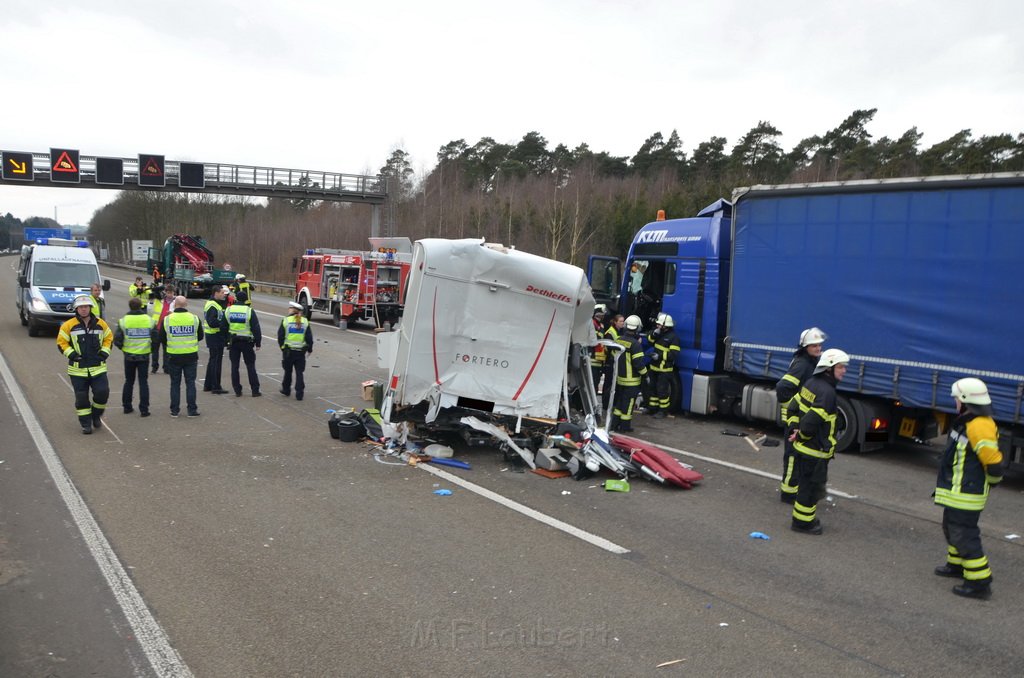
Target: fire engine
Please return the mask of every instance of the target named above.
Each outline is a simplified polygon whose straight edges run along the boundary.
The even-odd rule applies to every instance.
[[[380,328],[386,322],[393,324],[400,317],[404,302],[406,284],[411,265],[412,244],[408,237],[370,238],[371,251],[362,251],[321,248],[307,249],[301,259],[293,261],[297,272],[295,287],[295,300],[306,308],[306,316],[311,318],[313,311],[331,315],[335,324],[341,327],[343,322],[370,321]]]

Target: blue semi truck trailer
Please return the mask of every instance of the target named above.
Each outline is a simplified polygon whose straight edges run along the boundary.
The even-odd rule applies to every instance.
[[[1012,467],[1024,469],[1022,411],[1024,392],[1024,173],[1010,173],[737,188],[730,202],[721,199],[692,218],[659,220],[647,224],[635,235],[624,266],[616,259],[592,256],[588,271],[596,299],[625,314],[637,313],[649,330],[658,312],[672,314],[681,345],[674,402],[681,410],[700,414],[723,413],[754,419],[778,420],[774,383],[786,372],[801,330],[817,325],[829,335],[825,346],[843,348],[853,358],[840,388],[838,450],[872,449],[901,437],[927,439],[941,432],[954,410],[949,387],[962,376],[977,376],[988,383],[1001,433],[1000,444]]]

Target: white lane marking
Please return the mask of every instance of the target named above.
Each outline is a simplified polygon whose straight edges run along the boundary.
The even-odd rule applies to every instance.
[[[562,531],[572,536],[615,554],[627,554],[629,550],[610,541],[540,512],[443,470],[435,468],[424,462],[416,466],[421,469],[490,500],[549,526]]]
[[[130,625],[144,653],[157,676],[171,678],[187,678],[193,675],[177,652],[171,646],[166,634],[151,614],[141,596],[115,554],[106,538],[65,469],[23,394],[4,358],[0,354],[0,373],[25,425],[86,544]]]
[[[692,458],[718,465],[723,466],[751,474],[778,481],[781,481],[781,476],[768,472],[701,455],[683,450],[662,445],[655,445],[659,448],[678,455]],[[828,492],[836,496],[849,499],[853,499],[858,498],[858,495],[851,494],[840,491],[828,486]]]

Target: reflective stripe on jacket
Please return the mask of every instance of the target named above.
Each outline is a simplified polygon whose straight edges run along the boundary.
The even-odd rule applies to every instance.
[[[252,308],[246,305],[237,303],[228,307],[225,312],[225,318],[228,324],[228,332],[233,336],[243,337],[252,339],[254,337],[250,324],[250,320],[252,312]]]
[[[198,339],[200,324],[199,319],[189,311],[177,311],[167,315],[164,321],[167,342],[166,347],[167,354],[174,355],[184,355],[198,352],[199,343]]]
[[[303,351],[306,347],[306,333],[309,326],[309,320],[301,315],[292,315],[284,318],[282,322],[284,338],[282,348],[298,351]]]
[[[795,416],[799,419],[796,423],[799,432],[794,443],[794,450],[811,458],[831,459],[834,455],[836,440],[835,434],[837,415],[837,402],[834,378],[826,373],[812,376],[790,403],[787,413],[790,418]]]
[[[57,338],[57,344],[60,351],[69,361],[67,373],[71,376],[92,376],[107,373],[106,360],[110,353],[113,340],[113,334],[104,320],[91,316],[91,321],[87,326],[77,314],[61,325]]]
[[[969,413],[956,418],[949,436],[949,440],[939,469],[934,503],[952,508],[970,511],[981,511],[985,508],[990,486],[1000,481],[1002,476],[1002,455],[998,448],[998,432],[994,421],[989,416],[980,416]]]
[[[656,357],[652,362],[650,366],[651,370],[657,372],[670,372],[674,370],[676,361],[680,350],[679,338],[673,330],[666,328],[656,337],[652,334],[650,338]]]
[[[633,335],[625,334],[615,340],[626,348],[618,357],[618,373],[616,384],[620,386],[639,386],[641,382],[641,377],[647,373],[647,369],[643,362],[644,356],[639,340]]]
[[[151,317],[143,313],[130,313],[119,320],[118,325],[123,338],[122,351],[127,354],[143,355],[151,353],[152,343],[152,331],[155,323]]]
[[[812,376],[818,360],[811,356],[803,348],[795,353],[787,372],[777,383],[775,387],[777,400],[780,406],[781,418],[783,423],[786,427],[795,426],[797,419],[792,418],[787,415],[787,408],[790,402],[799,391],[801,386]]]

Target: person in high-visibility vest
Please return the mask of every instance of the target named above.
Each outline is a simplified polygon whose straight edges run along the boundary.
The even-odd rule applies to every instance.
[[[215,394],[224,394],[229,392],[222,387],[221,381],[223,356],[227,341],[228,330],[224,312],[228,306],[227,296],[229,291],[225,285],[214,290],[212,298],[207,301],[204,307],[203,324],[205,339],[209,354],[203,390]]]
[[[170,287],[161,288],[162,293],[162,297],[158,295],[154,298],[152,309],[152,317],[154,321],[154,326],[158,333],[162,329],[164,320],[167,314],[174,310],[174,301],[175,297],[174,290]],[[159,368],[159,362],[161,345],[159,342],[152,347],[152,366],[151,373],[156,374]],[[165,351],[164,358],[164,372],[169,373]]]
[[[239,371],[240,361],[244,358],[252,397],[261,397],[260,384],[255,367],[255,351],[259,351],[262,340],[262,333],[258,317],[254,309],[241,300],[237,300],[225,310],[225,317],[228,327],[228,340],[232,387],[236,397],[241,397],[242,391]]]
[[[98,318],[104,318],[105,310],[105,300],[103,296],[102,289],[99,283],[93,283],[91,286],[90,296],[92,309],[92,313]]]
[[[115,330],[113,342],[124,353],[124,363],[125,381],[122,391],[122,403],[124,414],[133,413],[133,392],[136,378],[139,384],[139,410],[142,417],[150,416],[150,395],[148,383],[148,369],[152,347],[155,324],[153,318],[145,312],[141,296],[136,296],[129,299],[129,313],[119,320]]]
[[[101,419],[109,397],[109,386],[106,361],[111,351],[113,335],[105,321],[94,315],[92,299],[84,294],[74,298],[75,316],[64,322],[59,329],[56,342],[59,350],[68,362],[67,370],[75,396],[75,408],[83,434],[91,434],[94,430],[102,427]]]
[[[147,287],[141,276],[137,276],[134,282],[129,286],[128,290],[129,298],[141,298],[143,305],[145,305],[149,303],[151,292]]]
[[[948,443],[939,468],[934,496],[935,503],[944,507],[942,525],[947,544],[947,562],[934,570],[936,575],[963,579],[962,583],[953,587],[953,593],[964,597],[986,599],[991,596],[992,574],[987,556],[983,552],[978,522],[987,502],[990,488],[1001,481],[1003,456],[998,445],[998,429],[993,419],[992,401],[986,384],[978,378],[968,377],[956,381],[951,388],[951,394],[956,404],[957,416],[953,422]]]
[[[674,321],[671,315],[666,313],[659,313],[655,322],[655,328],[650,335],[652,360],[649,366],[651,381],[651,394],[648,402],[650,414],[655,418],[666,418],[670,407],[673,382],[678,384],[678,376],[676,372],[676,361],[680,352],[680,339],[673,329]]]
[[[295,373],[295,400],[302,401],[304,393],[304,374],[306,355],[313,351],[313,338],[310,320],[303,315],[303,305],[293,301],[289,304],[290,315],[286,316],[278,329],[278,344],[282,351],[282,365],[284,372],[280,393],[286,396],[290,395],[293,368]]]
[[[591,350],[591,363],[592,379],[595,392],[598,391],[604,369],[606,354],[605,347],[598,345]],[[603,335],[605,330],[604,320],[607,313],[607,306],[604,304],[596,304],[592,316],[592,322],[597,340],[604,339]]]
[[[180,410],[180,387],[183,376],[185,383],[187,413],[190,418],[200,416],[197,405],[195,384],[197,375],[199,342],[204,336],[202,324],[197,316],[188,311],[187,297],[177,296],[174,300],[174,311],[167,315],[159,332],[160,342],[165,346],[165,366],[170,370],[170,415],[178,418]]]

